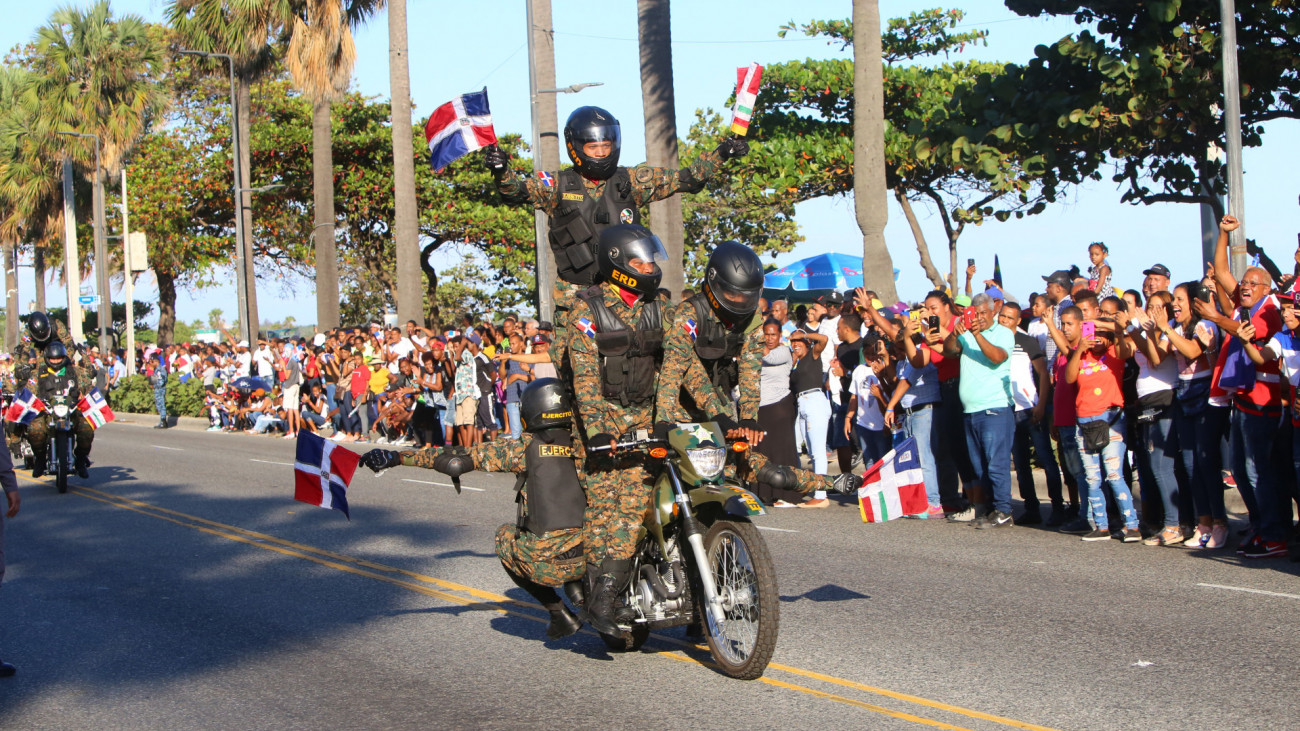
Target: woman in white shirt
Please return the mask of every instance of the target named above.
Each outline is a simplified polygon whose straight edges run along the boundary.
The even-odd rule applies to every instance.
[[[790,374],[794,359],[789,347],[781,343],[783,333],[779,322],[769,318],[763,327],[765,353],[763,357],[760,379],[760,404],[757,417],[760,427],[765,433],[764,439],[754,448],[760,454],[764,454],[772,464],[799,467],[798,454],[795,442],[794,425],[798,415],[793,394],[790,389]],[[797,491],[775,489],[763,482],[759,482],[756,491],[759,498],[769,505],[776,507],[793,507],[800,498]]]

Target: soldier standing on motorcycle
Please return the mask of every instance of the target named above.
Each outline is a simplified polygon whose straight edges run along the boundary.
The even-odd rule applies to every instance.
[[[761,364],[764,351],[762,320],[757,307],[763,287],[763,269],[758,256],[748,247],[732,240],[719,244],[709,258],[701,291],[673,308],[667,317],[663,367],[655,395],[657,432],[667,423],[714,421],[728,438],[742,438],[756,445],[764,435],[757,421]],[[802,492],[835,489],[837,483],[840,491],[855,489],[858,476],[842,475],[836,480],[801,469],[771,464],[764,455],[749,451],[747,461],[757,480],[781,489],[793,489]]]
[[[41,367],[29,378],[29,387],[47,406],[61,397],[69,407],[71,421],[76,437],[74,470],[81,479],[88,479],[89,456],[94,438],[94,430],[75,406],[86,393],[94,386],[85,371],[71,362],[64,344],[56,341],[46,346]],[[47,412],[36,417],[28,427],[27,437],[33,453],[33,477],[40,477],[45,473],[51,415]]]
[[[495,472],[518,472],[518,517],[516,523],[501,525],[496,534],[496,553],[513,582],[544,606],[552,616],[546,635],[554,640],[576,633],[582,624],[564,605],[554,588],[574,582],[569,595],[579,607],[582,602],[581,594],[573,595],[585,570],[583,528],[586,500],[582,485],[583,474],[578,466],[585,455],[581,443],[572,437],[572,409],[563,384],[558,379],[542,378],[527,386],[520,399],[520,418],[526,432],[520,441],[498,440],[465,449],[453,448],[400,452],[378,449],[363,454],[361,462],[376,472],[396,466],[413,466],[437,470],[455,478],[474,469]]]
[[[27,316],[27,333],[29,339],[19,343],[13,354],[13,369],[16,391],[21,389],[32,376],[36,369],[47,345],[53,342],[62,342],[67,349],[74,347],[72,340],[60,334],[57,321],[52,319],[44,311],[34,311]],[[7,426],[8,431],[7,440],[10,450],[15,452],[28,427],[22,425],[12,424]]]

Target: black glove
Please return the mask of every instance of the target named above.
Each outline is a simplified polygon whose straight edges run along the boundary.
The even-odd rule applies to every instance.
[[[723,162],[746,155],[749,150],[748,142],[744,139],[739,137],[729,137],[720,142],[715,151]]]
[[[654,424],[652,430],[653,437],[666,442],[671,431],[676,428],[676,424],[671,422],[665,422],[661,421]]]
[[[739,428],[759,432],[764,431],[757,421],[754,419],[742,419],[739,424]]]
[[[380,449],[375,449],[363,454],[360,459],[361,463],[376,473],[401,464],[401,454],[395,451]]]
[[[484,149],[483,157],[482,158],[485,165],[497,179],[503,178],[508,170],[508,163],[509,159],[506,153],[497,145],[490,145]]]
[[[453,478],[457,478],[463,474],[474,470],[475,466],[472,458],[468,455],[443,452],[434,458],[433,468]]]
[[[598,433],[588,439],[587,449],[611,447],[616,443],[616,439],[613,435],[606,433]]]
[[[723,432],[724,436],[729,433],[742,427],[734,419],[727,415],[723,414],[713,415],[711,420],[715,422]]]

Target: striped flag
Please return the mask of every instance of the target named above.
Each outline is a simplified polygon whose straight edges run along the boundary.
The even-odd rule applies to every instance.
[[[29,424],[41,413],[47,410],[46,405],[26,388],[15,395],[12,403],[6,411],[4,416],[5,420],[19,424]]]
[[[907,515],[925,514],[929,508],[916,438],[910,437],[887,454],[864,475],[864,482],[857,492],[863,521],[869,523],[883,522]]]
[[[359,463],[360,456],[304,429],[299,431],[295,464],[295,500],[342,512],[350,519],[346,490]]]
[[[738,85],[736,91],[736,101],[733,113],[733,120],[730,131],[739,136],[745,136],[752,116],[760,84],[763,67],[755,62],[746,67],[737,68]]]
[[[98,389],[94,388],[78,402],[77,407],[87,421],[91,424],[92,428],[96,429],[115,419],[115,415]]]
[[[490,112],[487,92],[485,87],[482,91],[461,95],[435,109],[426,123],[425,133],[430,153],[430,164],[436,171],[440,171],[456,159],[481,148],[497,143]]]

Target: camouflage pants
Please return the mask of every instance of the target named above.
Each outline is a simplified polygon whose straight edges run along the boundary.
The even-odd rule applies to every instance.
[[[643,521],[648,507],[653,484],[646,469],[643,455],[635,454],[626,456],[589,458],[587,478],[584,483],[588,502],[585,519],[588,547],[588,562],[598,564],[604,559],[627,559],[632,557],[643,532]]]
[[[548,587],[559,587],[567,582],[581,578],[585,572],[585,554],[582,529],[573,528],[554,531],[538,536],[511,524],[501,525],[496,534],[496,552],[503,566],[509,572]]]
[[[27,439],[32,448],[34,454],[38,456],[45,455],[51,433],[50,421],[51,417],[47,414],[42,414],[27,426]],[[90,453],[94,437],[94,430],[80,413],[74,413],[71,418],[73,430],[76,435],[74,457],[87,457]]]
[[[796,485],[794,489],[801,493],[811,493],[818,490],[825,491],[830,490],[834,482],[832,478],[809,471],[797,468],[792,468],[796,477]],[[754,475],[770,462],[767,457],[749,449],[747,461],[750,472],[740,477],[750,482],[754,482]],[[726,470],[735,477],[735,467],[729,465]]]

